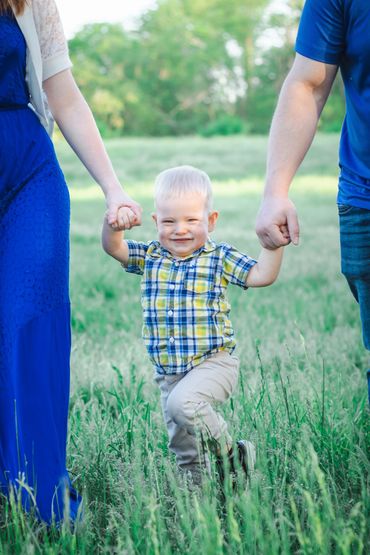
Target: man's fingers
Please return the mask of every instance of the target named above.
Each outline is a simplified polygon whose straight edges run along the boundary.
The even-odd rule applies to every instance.
[[[290,237],[288,227],[285,225],[281,226],[280,225],[280,230],[284,238],[289,240],[290,243]]]
[[[269,236],[270,246],[267,248],[274,249],[278,248],[282,246],[286,246],[290,241],[289,237],[287,238],[278,225],[274,225],[270,230]]]
[[[287,245],[291,242],[296,245],[299,243],[299,227],[297,215],[294,205],[288,198],[280,198],[272,197],[264,200],[261,206],[256,222],[256,231],[261,243],[265,248],[274,249]]]
[[[290,238],[291,242],[295,245],[299,245],[299,236],[300,232],[298,220],[296,211],[294,210],[290,210],[287,214],[287,225]]]
[[[260,243],[261,241],[262,246],[268,249],[273,250],[282,246],[286,246],[290,243],[290,239],[284,231],[277,225],[273,225],[267,230],[259,235]]]

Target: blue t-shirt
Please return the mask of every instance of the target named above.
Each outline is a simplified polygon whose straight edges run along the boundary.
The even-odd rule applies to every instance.
[[[370,209],[370,0],[306,0],[301,19],[296,44],[296,50],[299,54],[314,60],[339,66],[344,83],[346,100],[346,114],[343,124],[340,144],[339,159],[341,170],[339,181],[338,203],[352,205]]]

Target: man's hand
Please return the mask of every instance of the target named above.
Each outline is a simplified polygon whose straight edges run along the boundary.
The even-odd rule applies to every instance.
[[[106,194],[107,216],[107,222],[115,231],[130,229],[134,226],[138,226],[141,225],[141,220],[142,210],[141,206],[130,197],[121,189],[116,189],[113,191]],[[126,207],[129,210],[119,210]]]
[[[291,242],[298,246],[299,238],[299,225],[296,210],[294,204],[286,197],[265,197],[261,205],[256,222],[256,232],[263,247],[272,250],[287,245]]]

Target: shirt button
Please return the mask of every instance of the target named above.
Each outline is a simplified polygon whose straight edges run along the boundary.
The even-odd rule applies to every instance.
[[[175,285],[174,284],[170,284],[170,289],[173,290],[175,289]]]
[[[169,310],[168,313],[169,316],[172,316],[173,314],[173,310]]]
[[[179,266],[179,262],[177,260],[175,263],[175,266]]]
[[[172,345],[175,341],[175,338],[171,336],[169,339],[169,341]]]

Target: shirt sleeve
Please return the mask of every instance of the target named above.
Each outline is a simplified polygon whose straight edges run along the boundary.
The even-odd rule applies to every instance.
[[[127,266],[122,265],[126,272],[131,273],[142,275],[144,271],[145,260],[148,248],[149,245],[147,243],[128,240],[126,242],[128,249],[129,254]]]
[[[32,9],[39,41],[43,66],[43,72],[42,79],[43,81],[56,74],[72,66],[68,51],[68,47],[58,9],[54,0],[32,0]]]
[[[223,275],[228,282],[232,284],[237,285],[244,289],[247,289],[246,280],[249,270],[255,265],[257,261],[247,255],[242,253],[233,247],[226,244],[225,253],[223,259]]]
[[[345,50],[345,32],[343,0],[306,0],[303,10],[300,23],[295,47],[296,52],[308,58],[321,62],[335,65],[339,65]]]

